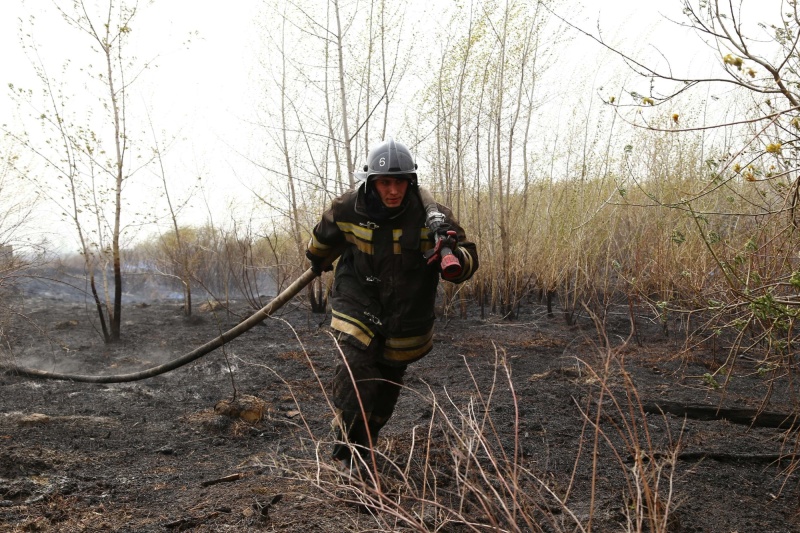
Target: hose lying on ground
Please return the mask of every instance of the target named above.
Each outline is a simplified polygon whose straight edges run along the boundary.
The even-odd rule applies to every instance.
[[[6,374],[32,378],[93,383],[117,383],[137,381],[153,377],[173,370],[194,361],[231,341],[267,318],[286,303],[312,281],[317,275],[312,269],[308,269],[288,287],[266,305],[245,320],[216,338],[188,353],[164,364],[134,373],[100,376],[58,373],[10,365],[4,365],[0,367],[4,369]],[[331,264],[338,254],[327,262]]]

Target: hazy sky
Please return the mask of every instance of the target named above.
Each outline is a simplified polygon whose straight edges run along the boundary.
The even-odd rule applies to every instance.
[[[240,106],[246,103],[245,96],[256,50],[255,29],[251,23],[264,0],[239,0],[222,4],[215,0],[170,1],[160,0],[144,8],[136,31],[145,32],[151,49],[137,50],[139,58],[159,56],[157,74],[148,73],[147,78],[154,86],[151,96],[155,102],[168,102],[159,118],[165,122],[183,124],[191,117],[202,123],[216,125],[213,129],[225,131],[236,126],[231,121],[231,115],[240,116],[247,111]],[[640,52],[657,46],[675,58],[689,55],[692,48],[684,49],[686,39],[676,37],[677,28],[664,20],[665,16],[676,19],[681,17],[680,0],[671,0],[655,3],[636,0],[587,0],[583,8],[569,7],[567,3],[559,3],[557,9],[560,14],[590,31],[595,31],[598,24],[611,42],[625,41],[625,45]],[[3,4],[0,20],[0,71],[4,83],[13,82],[17,85],[32,84],[30,61],[22,52],[19,45],[18,18],[32,12],[37,12],[37,39],[45,53],[52,47],[62,52],[75,48],[77,55],[86,44],[63,39],[64,26],[47,0],[6,0]],[[565,69],[584,72],[598,67],[592,60],[599,48],[584,37],[577,39],[563,50]],[[414,0],[407,2],[417,14],[431,3]],[[0,119],[6,123],[12,110],[9,105],[0,105]],[[192,38],[185,48],[181,44]]]

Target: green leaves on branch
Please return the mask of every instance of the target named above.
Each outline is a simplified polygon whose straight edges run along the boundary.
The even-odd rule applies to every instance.
[[[792,274],[790,278],[789,283],[793,288],[800,290],[800,270],[795,270]]]
[[[762,320],[770,320],[782,314],[780,307],[775,302],[773,295],[769,293],[765,294],[765,295],[755,298],[750,302],[749,307],[750,310],[757,319]]]

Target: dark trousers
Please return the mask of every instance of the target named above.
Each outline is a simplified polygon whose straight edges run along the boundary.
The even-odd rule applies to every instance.
[[[337,365],[332,385],[332,393],[334,405],[337,409],[337,419],[334,424],[337,432],[333,453],[334,459],[347,460],[351,458],[351,448],[348,443],[359,453],[367,450],[377,442],[378,434],[391,417],[398,399],[406,366],[390,365],[382,362],[380,355],[383,345],[382,339],[376,339],[366,348],[346,340],[346,336],[342,335],[340,346],[344,357]]]

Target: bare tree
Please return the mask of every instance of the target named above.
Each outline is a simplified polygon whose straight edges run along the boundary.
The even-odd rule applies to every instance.
[[[44,138],[24,133],[13,133],[14,137],[41,160],[50,171],[55,171],[67,194],[54,190],[51,183],[30,175],[44,193],[59,206],[75,227],[105,341],[112,342],[120,339],[123,282],[121,245],[124,184],[140,167],[133,166],[130,125],[129,89],[149,64],[135,61],[129,54],[129,40],[138,11],[138,5],[121,0],[108,0],[97,14],[85,0],[77,0],[67,5],[54,1],[53,5],[67,26],[89,41],[89,49],[98,61],[81,68],[84,84],[96,92],[96,102],[81,110],[85,100],[67,92],[66,80],[80,80],[80,77],[68,78],[73,58],[66,59],[63,79],[59,80],[50,74],[46,65],[39,55],[36,40],[22,42],[30,54],[45,98],[43,103],[35,101],[33,91],[11,86],[12,92],[17,101],[31,106],[44,131]],[[95,273],[99,266],[106,295],[101,298],[95,282]],[[105,264],[110,264],[113,288],[108,285]],[[86,92],[85,88],[74,87],[74,92]]]
[[[305,265],[305,244],[318,215],[331,198],[356,185],[355,160],[362,145],[365,153],[371,138],[385,135],[389,106],[405,71],[403,54],[392,55],[390,45],[400,51],[403,37],[401,12],[389,15],[396,23],[384,32],[385,3],[380,3],[367,10],[360,10],[355,6],[330,0],[325,14],[299,1],[269,6],[269,21],[277,19],[282,23],[264,25],[264,49],[276,52],[262,57],[267,98],[259,113],[258,126],[269,140],[269,149],[250,160],[268,176],[263,183],[270,192],[265,192],[259,187],[254,193],[268,208],[286,221],[286,228],[291,230],[297,254],[282,261],[296,265]],[[319,281],[308,288],[312,309],[324,311],[326,287]]]
[[[164,162],[164,153],[166,149],[162,147],[157,135],[151,118],[148,113],[148,120],[153,138],[154,156],[158,169],[158,174],[161,180],[163,191],[163,196],[167,204],[169,220],[173,230],[172,235],[173,243],[169,243],[163,235],[161,241],[165,250],[170,257],[170,261],[173,265],[177,265],[177,277],[180,281],[182,289],[184,301],[183,311],[185,316],[192,317],[192,281],[195,276],[193,270],[193,255],[182,234],[182,230],[179,226],[178,217],[180,211],[188,202],[191,195],[190,193],[183,202],[175,203],[171,194]]]

